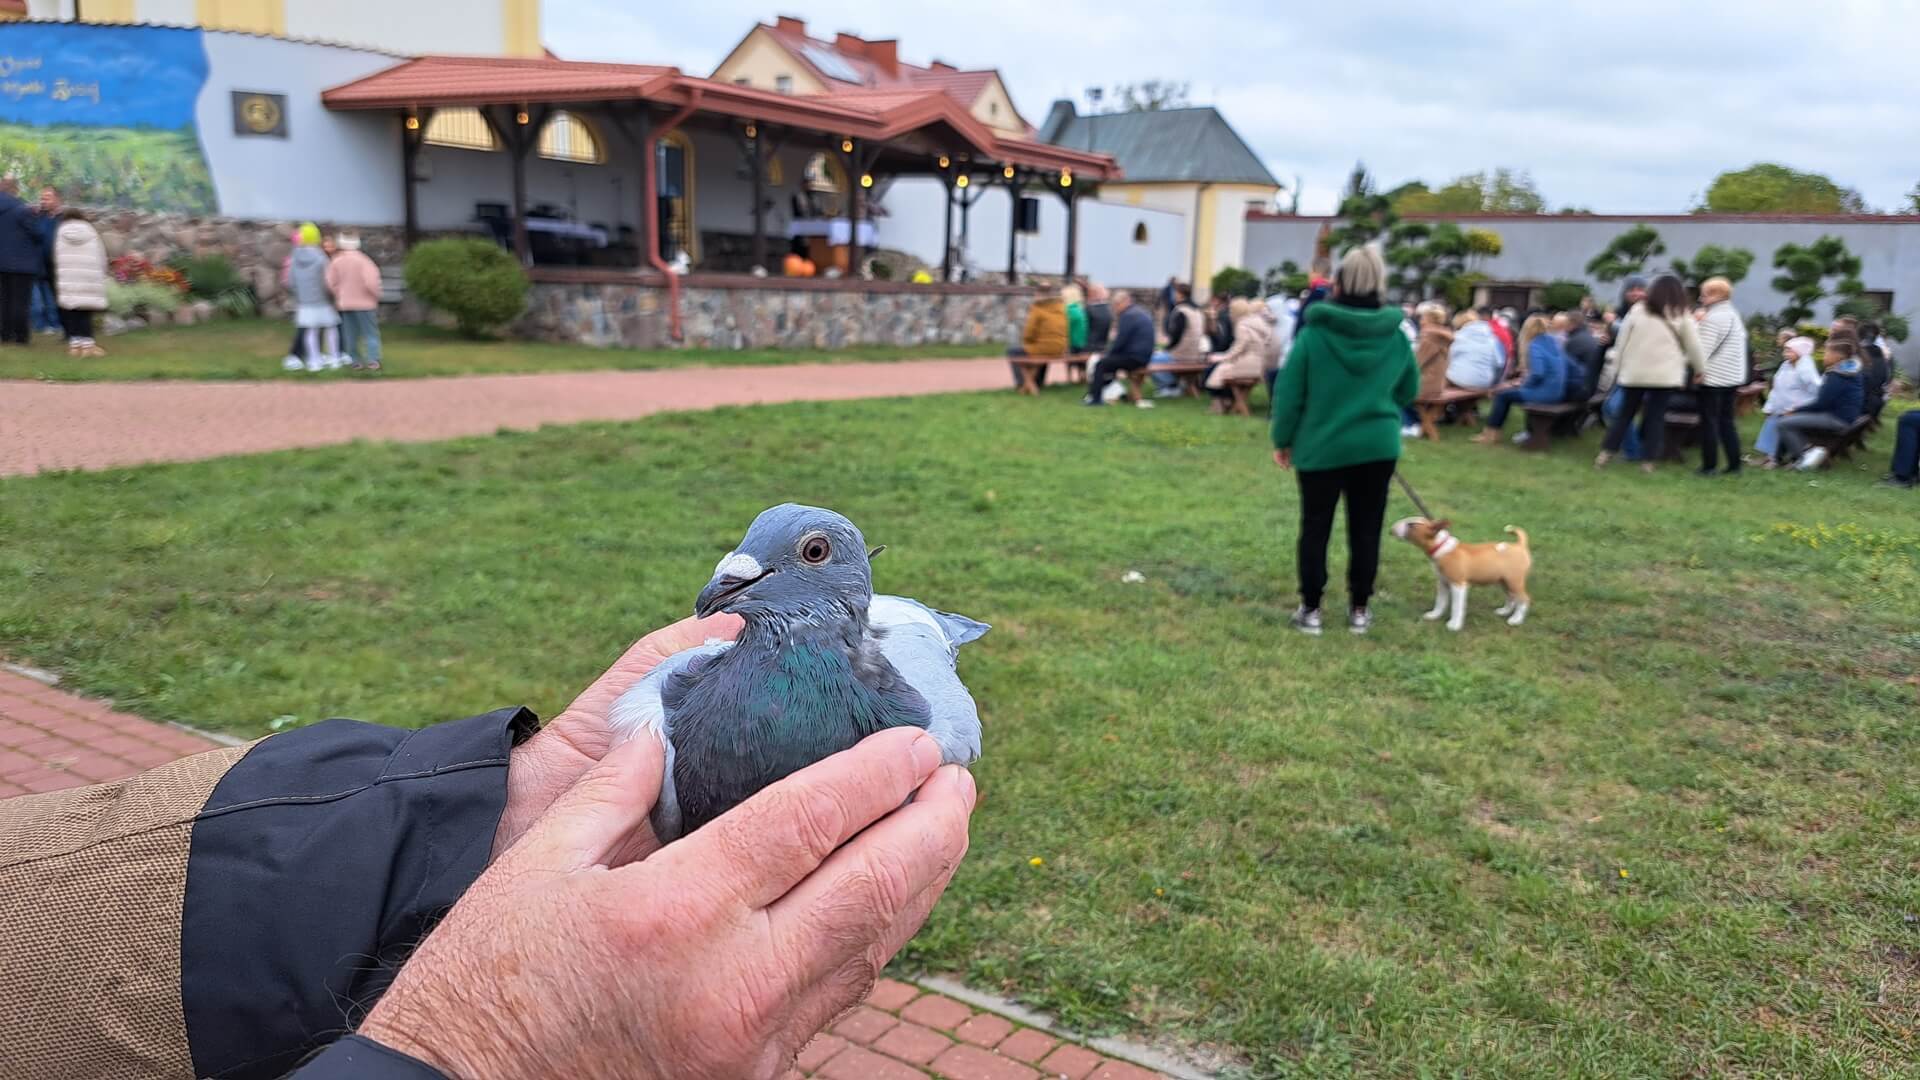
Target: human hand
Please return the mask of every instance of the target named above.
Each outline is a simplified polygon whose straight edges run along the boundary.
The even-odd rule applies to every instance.
[[[458,1078],[768,1078],[779,1074],[816,1031],[863,997],[885,964],[922,924],[966,851],[968,820],[977,795],[969,772],[941,764],[939,745],[918,729],[895,727],[776,783],[704,827],[640,862],[632,859],[652,843],[647,818],[661,783],[662,758],[653,739],[632,739],[593,765],[485,871],[404,966],[358,1033]]]
[[[715,638],[732,640],[744,623],[735,615],[720,615],[705,619],[689,618],[642,637],[566,709],[526,742],[512,751],[508,772],[506,805],[497,828],[493,851],[496,857],[510,846],[517,837],[612,747],[606,718],[612,706],[627,689],[669,657]]]
[[[1274,456],[1274,461],[1281,468],[1287,470],[1292,470],[1292,461],[1290,448],[1275,449]]]

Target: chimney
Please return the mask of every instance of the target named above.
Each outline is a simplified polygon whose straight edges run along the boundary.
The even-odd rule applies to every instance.
[[[935,59],[930,62],[929,70],[944,73],[950,73],[957,72],[958,68],[942,60]]]
[[[775,29],[781,32],[804,37],[806,33],[806,24],[804,19],[784,15],[776,16]]]
[[[866,41],[868,58],[886,74],[892,76],[897,76],[899,71],[898,44],[897,38]]]

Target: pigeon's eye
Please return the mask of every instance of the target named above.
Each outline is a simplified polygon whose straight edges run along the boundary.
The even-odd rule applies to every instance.
[[[826,563],[832,555],[831,545],[825,536],[813,535],[802,540],[798,551],[805,562],[812,565],[820,565]]]

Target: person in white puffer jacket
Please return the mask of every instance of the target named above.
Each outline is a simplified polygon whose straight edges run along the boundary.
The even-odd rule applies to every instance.
[[[1794,336],[1783,345],[1783,359],[1775,373],[1771,390],[1763,406],[1766,417],[1756,439],[1755,448],[1760,457],[1749,462],[1756,464],[1776,457],[1779,452],[1778,424],[1784,415],[1811,405],[1818,395],[1821,374],[1812,357],[1817,345],[1811,337]]]
[[[96,314],[107,309],[108,258],[104,244],[97,230],[78,209],[67,209],[55,234],[52,255],[55,270],[56,296],[62,324],[67,336],[69,355],[75,357],[98,357],[106,355],[95,340],[93,322]]]

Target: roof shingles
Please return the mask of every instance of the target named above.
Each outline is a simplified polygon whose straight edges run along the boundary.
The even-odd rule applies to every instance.
[[[1163,182],[1244,183],[1277,187],[1281,186],[1254,152],[1214,107],[1197,107],[1065,118],[1063,123],[1050,118],[1041,137],[1060,147],[1111,155],[1130,181]]]

